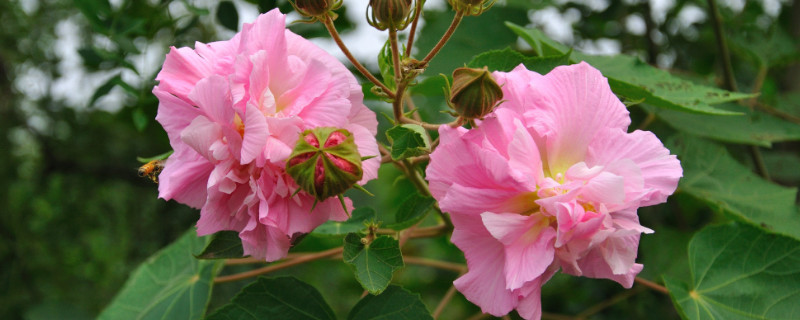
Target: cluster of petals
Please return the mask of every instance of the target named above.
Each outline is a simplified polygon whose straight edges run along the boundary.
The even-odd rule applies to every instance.
[[[345,220],[347,216],[338,199],[333,198],[317,203],[313,210],[314,198],[303,191],[294,195],[298,185],[285,173],[285,163],[302,131],[317,127],[336,127],[351,131],[361,156],[373,156],[379,154],[375,138],[377,123],[374,113],[365,107],[360,86],[352,74],[341,63],[321,49],[285,28],[285,16],[276,9],[258,17],[254,23],[244,25],[242,31],[229,40],[206,44],[196,43],[195,48],[171,48],[156,80],[160,81],[153,91],[160,101],[157,118],[167,132],[174,153],[169,157],[160,175],[159,196],[167,200],[172,199],[201,210],[197,231],[200,236],[228,229],[239,232],[245,254],[270,261],[284,257],[296,237],[309,232],[327,220]],[[377,177],[379,158],[363,161],[363,183]]]
[[[637,130],[629,133],[630,118],[626,108],[610,89],[607,79],[597,70],[584,62],[574,65],[558,67],[544,76],[528,70],[521,65],[510,72],[494,72],[494,77],[502,87],[505,101],[473,129],[441,127],[440,144],[432,154],[427,173],[431,191],[443,211],[450,213],[455,228],[451,239],[465,254],[469,271],[454,282],[457,289],[486,312],[500,317],[514,309],[525,319],[541,318],[541,286],[558,270],[570,275],[612,279],[628,289],[643,266],[635,263],[640,234],[653,232],[639,224],[637,208],[664,202],[675,190],[682,171],[679,162],[651,132]]]

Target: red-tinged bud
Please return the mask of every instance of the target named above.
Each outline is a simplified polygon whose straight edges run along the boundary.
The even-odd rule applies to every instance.
[[[485,11],[489,9],[497,0],[447,0],[455,11],[460,12],[464,15],[468,15],[477,16],[481,14]]]
[[[503,97],[503,93],[500,86],[496,83],[489,71],[485,67],[481,69],[465,68],[459,68],[454,71],[453,76],[453,84],[451,90],[449,103],[459,116],[467,120],[479,119],[483,117],[491,111]]]
[[[370,25],[380,30],[392,29],[399,30],[405,29],[412,19],[413,13],[412,0],[370,0],[367,10],[367,19]]]
[[[361,157],[354,142],[352,134],[347,130],[328,127],[320,127],[302,132],[294,149],[287,161],[286,171],[303,190],[312,195],[320,202],[332,196],[339,195],[351,187],[362,178]]]
[[[342,0],[294,0],[289,3],[291,3],[297,12],[304,16],[312,18],[318,18],[323,17],[319,20],[322,20],[327,14],[335,18],[336,14],[332,12],[342,6]]]

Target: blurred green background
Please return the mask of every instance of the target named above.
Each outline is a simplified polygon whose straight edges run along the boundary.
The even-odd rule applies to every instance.
[[[199,212],[179,204],[157,199],[157,185],[136,176],[137,157],[150,157],[170,150],[166,135],[154,119],[158,102],[150,92],[167,48],[226,39],[257,14],[278,7],[285,13],[292,11],[287,0],[212,1],[0,0],[0,191],[0,319],[91,319],[112,299],[136,265],[194,225]],[[721,69],[706,1],[669,0],[657,1],[559,1],[505,0],[479,18],[467,18],[451,42],[433,62],[427,75],[446,74],[482,51],[510,47],[527,50],[502,21],[541,27],[549,36],[588,53],[629,53],[698,82],[719,86]],[[762,91],[759,102],[793,118],[800,116],[800,54],[800,4],[796,1],[730,1],[719,1],[723,24],[733,55],[733,65],[740,91]],[[643,225],[660,231],[643,238],[639,261],[647,266],[641,276],[656,280],[663,273],[686,276],[672,267],[681,263],[690,234],[715,216],[702,205],[679,192],[668,204],[640,210]],[[557,276],[544,287],[544,311],[574,315],[625,290],[609,281]],[[317,286],[339,315],[345,315],[363,291],[342,262],[322,260],[278,273],[291,274]],[[666,295],[635,289],[627,298],[593,317],[597,319],[678,317]],[[431,311],[457,275],[451,272],[410,265],[395,275],[395,281],[421,295]],[[390,165],[381,169],[381,179],[367,185],[379,198],[356,196],[356,204],[373,206],[381,216],[393,214],[398,204],[413,188]],[[382,45],[362,40],[364,1],[347,1],[336,24],[359,56],[377,73],[376,54]],[[775,145],[764,157],[777,183],[796,186],[800,180],[798,144],[784,143]],[[425,53],[438,39],[453,17],[444,1],[430,0],[418,44]],[[443,237],[411,241],[404,253],[463,263],[463,256]],[[458,294],[445,313],[447,319],[463,319],[479,311]],[[333,50],[321,25],[293,24],[291,29]],[[211,307],[222,305],[247,282],[217,285]],[[308,238],[295,250],[316,250],[341,244],[341,238]],[[440,118],[441,101],[421,98],[416,104],[436,106],[422,111],[426,119]],[[631,109],[635,124],[645,118],[645,112],[637,107]],[[658,120],[650,128],[658,133],[670,130]],[[383,102],[367,101],[377,111],[389,110]],[[752,165],[752,160],[741,154],[739,161]],[[227,274],[249,267],[226,268]]]

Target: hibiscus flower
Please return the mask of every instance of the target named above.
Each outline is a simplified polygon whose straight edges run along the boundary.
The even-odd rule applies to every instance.
[[[499,317],[515,309],[526,319],[541,318],[540,287],[558,270],[571,275],[612,279],[628,289],[643,266],[635,263],[640,234],[653,232],[639,224],[637,208],[664,202],[675,190],[682,171],[679,162],[652,133],[638,130],[628,133],[630,118],[626,108],[612,92],[605,77],[585,62],[574,65],[558,67],[545,76],[528,70],[521,65],[510,72],[494,72],[494,76],[502,88],[505,101],[473,129],[440,127],[440,146],[432,154],[427,173],[431,191],[443,211],[450,213],[455,228],[451,240],[465,253],[469,271],[453,283],[457,289],[485,312]]]
[[[226,230],[238,231],[242,241],[245,254],[271,261],[284,257],[295,238],[310,231],[327,220],[345,220],[347,216],[338,199],[330,198],[315,205],[313,212],[314,197],[304,192],[293,195],[299,186],[285,173],[285,163],[302,131],[318,127],[332,127],[345,129],[353,135],[359,153],[365,157],[378,155],[378,148],[374,137],[377,129],[376,115],[365,107],[360,86],[353,75],[336,59],[311,43],[285,28],[285,16],[276,9],[259,16],[253,24],[244,24],[242,31],[229,40],[206,44],[196,43],[195,48],[171,48],[157,79],[159,83],[152,91],[160,100],[157,119],[167,132],[174,153],[169,157],[160,175],[159,197],[180,202],[201,210],[197,228],[199,236]],[[379,158],[362,162],[363,175],[362,184],[377,177]],[[353,207],[348,198],[346,206]]]

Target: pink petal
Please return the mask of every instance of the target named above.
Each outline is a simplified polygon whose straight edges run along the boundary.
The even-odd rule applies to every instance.
[[[211,152],[211,146],[216,142],[220,140],[222,136],[222,130],[218,124],[211,121],[204,116],[197,116],[191,123],[191,124],[182,131],[180,136],[182,141],[211,162],[217,161]]]
[[[159,175],[159,197],[168,200],[172,199],[190,206],[194,208],[199,208],[203,206],[206,200],[206,183],[210,174],[214,167],[210,162],[192,150],[186,149],[185,152],[176,151],[167,161],[163,170]]]
[[[154,94],[159,100],[158,112],[156,119],[162,126],[169,136],[170,143],[174,149],[180,140],[180,132],[188,126],[194,118],[200,115],[202,111],[158,86],[153,89]]]
[[[251,105],[248,105],[244,121],[244,132],[241,150],[241,164],[247,164],[253,161],[256,157],[262,153],[267,142],[268,134],[269,134],[266,120],[261,111]]]
[[[450,240],[464,252],[469,269],[467,273],[454,281],[454,286],[470,301],[481,307],[481,311],[497,316],[505,315],[515,307],[517,302],[517,295],[506,289],[505,276],[498,270],[503,270],[504,266],[505,256],[503,245],[494,238],[484,229],[480,216],[453,215],[452,220],[455,227]]]
[[[641,206],[646,206],[664,202],[668,196],[675,191],[679,179],[682,175],[682,169],[678,160],[674,155],[670,155],[668,151],[652,132],[638,130],[631,133],[626,133],[614,130],[605,131],[602,139],[596,139],[592,144],[587,155],[587,162],[597,165],[609,165],[624,159],[629,159],[638,165],[644,182],[645,193],[641,202]]]
[[[531,281],[541,276],[552,262],[554,255],[553,245],[556,237],[556,231],[548,225],[547,220],[543,221],[539,215],[524,216],[518,214],[504,213],[498,214],[486,212],[481,215],[482,221],[490,234],[504,245],[506,259],[504,269],[507,290],[513,290],[521,288],[526,282]]]
[[[170,51],[167,55],[162,69],[156,77],[160,88],[171,93],[184,100],[188,100],[188,96],[196,84],[202,79],[212,74],[213,69],[209,63],[190,48],[177,48],[171,47]]]
[[[231,124],[233,120],[234,114],[228,82],[225,78],[217,75],[213,75],[199,81],[189,95],[190,99],[195,102],[208,118],[221,124]]]

